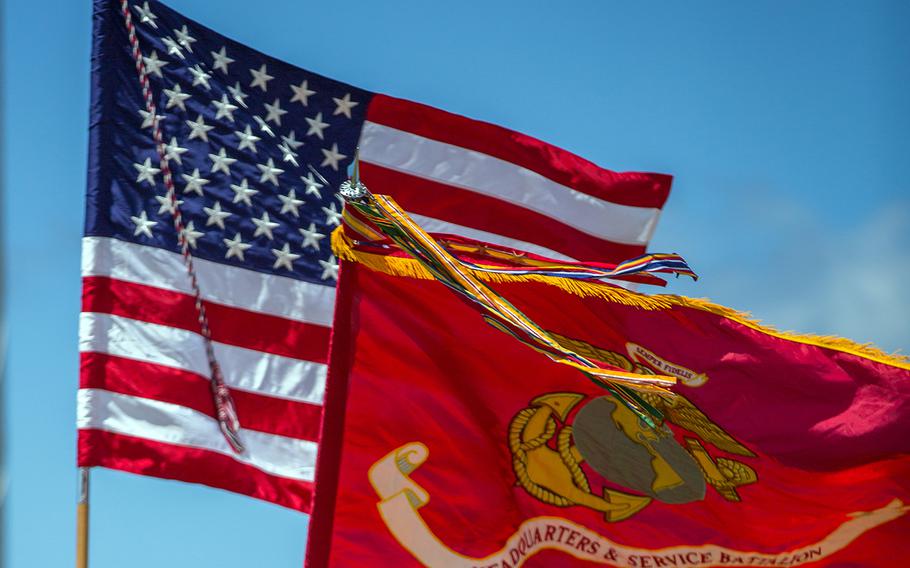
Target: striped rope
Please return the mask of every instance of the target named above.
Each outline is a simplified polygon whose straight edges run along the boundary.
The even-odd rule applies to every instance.
[[[121,11],[128,34],[133,56],[147,111],[151,119],[154,139],[172,216],[173,224],[178,236],[178,241],[186,270],[190,280],[195,306],[211,374],[210,383],[219,427],[227,442],[235,452],[242,453],[244,449],[239,437],[240,424],[230,392],[225,382],[219,365],[215,356],[210,328],[189,245],[182,216],[176,194],[176,189],[170,169],[165,145],[150,84],[129,8],[128,0],[121,0]]]

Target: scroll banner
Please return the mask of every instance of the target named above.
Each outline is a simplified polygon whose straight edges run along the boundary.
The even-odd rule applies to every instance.
[[[544,282],[495,282],[494,288],[570,350],[630,372],[674,372],[682,379],[675,398],[644,394],[667,419],[659,429],[646,428],[631,413],[574,369],[558,364],[489,325],[446,288],[409,267],[405,277],[373,260],[369,267],[349,260],[342,262],[323,433],[331,441],[317,463],[317,494],[308,543],[307,566],[462,566],[500,568],[604,565],[633,568],[732,566],[893,566],[895,559],[910,558],[910,438],[910,364],[851,342],[788,335],[764,328],[729,310],[697,301],[667,296],[643,296],[614,288],[570,291]]]
[[[796,566],[821,560],[844,548],[865,532],[879,525],[898,518],[907,512],[908,507],[896,499],[878,510],[852,513],[844,523],[821,541],[790,551],[772,555],[731,549],[710,545],[695,547],[674,547],[661,550],[647,550],[625,546],[572,521],[557,517],[537,517],[526,520],[499,550],[482,558],[467,557],[450,548],[436,537],[420,516],[419,509],[429,502],[429,494],[407,476],[428,458],[428,449],[422,443],[411,443],[391,452],[370,469],[370,480],[381,500],[378,504],[379,513],[394,538],[424,565],[466,568],[485,566],[519,566],[536,553],[545,549],[556,550],[578,559],[626,568],[645,566],[703,567],[721,565]]]

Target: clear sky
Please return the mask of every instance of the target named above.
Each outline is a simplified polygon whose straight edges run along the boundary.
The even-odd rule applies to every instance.
[[[311,2],[303,0],[172,0],[169,5],[219,32],[289,62],[350,83],[514,128],[569,149],[611,169],[662,171],[677,177],[651,248],[682,253],[703,278],[697,283],[673,283],[672,292],[713,298],[785,329],[846,336],[891,350],[910,348],[910,184],[906,177],[910,152],[910,3],[902,1],[613,1]],[[9,568],[72,566],[76,491],[74,401],[78,370],[77,319],[80,303],[79,246],[82,227],[87,135],[91,6],[90,0],[7,0],[3,3],[4,143],[3,243],[7,277],[6,320],[8,343],[5,426],[8,483],[5,561]],[[94,567],[300,566],[303,555],[307,516],[218,490],[97,469],[93,474],[92,559]]]

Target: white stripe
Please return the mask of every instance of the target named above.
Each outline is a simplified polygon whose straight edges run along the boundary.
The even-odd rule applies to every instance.
[[[226,265],[194,257],[194,263],[204,299],[226,305],[264,313],[289,319],[331,327],[336,288]],[[107,237],[90,237],[83,237],[82,252],[82,276],[103,276],[189,294],[191,290],[187,274],[180,254],[154,247],[140,245]]]
[[[533,171],[504,160],[471,150],[437,141],[404,131],[365,121],[360,140],[360,156],[363,161],[405,173],[490,196],[553,218],[596,237],[617,243],[644,245],[650,240],[658,219],[659,209],[627,206],[599,199],[557,183]]]
[[[574,261],[574,259],[565,255],[541,246],[523,241],[506,237],[492,233],[455,224],[429,217],[412,213],[408,213],[427,233],[444,233],[456,235],[480,241],[504,246],[528,252],[552,259],[557,260]]]
[[[222,454],[271,474],[301,481],[313,481],[317,446],[314,442],[255,431],[241,429],[240,436],[246,450],[240,456],[231,450],[220,431],[216,420],[206,415],[182,406],[150,399],[130,396],[99,389],[79,389],[77,396],[77,429],[96,429],[118,434],[133,436],[157,442],[207,450]]]
[[[80,352],[97,352],[180,369],[208,377],[210,372],[201,335],[185,330],[103,313],[83,312],[80,316]],[[251,392],[302,402],[323,404],[327,365],[214,342],[215,355],[223,372],[225,381],[229,386]]]

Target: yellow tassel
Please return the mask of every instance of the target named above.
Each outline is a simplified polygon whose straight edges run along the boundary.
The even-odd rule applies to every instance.
[[[614,303],[646,310],[665,310],[682,307],[709,312],[773,337],[850,354],[910,371],[910,358],[900,354],[889,354],[870,344],[860,344],[845,338],[781,331],[762,324],[748,314],[713,303],[708,300],[672,295],[645,295],[599,282],[575,280],[543,275],[519,275],[483,272],[465,268],[474,276],[483,281],[492,283],[537,282],[553,286],[579,297],[592,297]],[[331,234],[331,245],[337,258],[359,263],[372,270],[391,275],[434,281],[433,275],[417,261],[409,257],[393,257],[354,250],[340,226]]]

